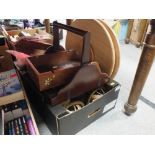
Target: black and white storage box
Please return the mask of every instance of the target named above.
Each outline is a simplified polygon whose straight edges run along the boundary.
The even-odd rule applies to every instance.
[[[68,135],[76,134],[78,132],[100,117],[104,115],[108,112],[115,108],[116,102],[119,94],[120,88],[120,84],[113,80],[112,80],[106,84],[105,85],[103,89],[104,89],[104,95],[95,101],[85,105],[81,109],[74,112],[68,112],[64,106],[64,104],[61,104],[53,106],[48,103],[48,99],[47,98],[49,91],[43,93],[39,91],[38,90],[32,80],[31,81],[28,75],[29,74],[23,74],[22,77],[25,88],[29,99],[33,105],[36,110],[44,120],[46,123],[48,127],[53,134]],[[85,98],[85,94],[79,98]]]

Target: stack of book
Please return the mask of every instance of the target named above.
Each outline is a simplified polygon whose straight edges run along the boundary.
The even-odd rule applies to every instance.
[[[25,115],[21,117],[19,117],[17,118],[7,122],[5,125],[5,135],[35,135],[35,130],[33,126],[32,119],[29,117],[28,119]]]
[[[5,123],[4,128],[4,134],[7,135],[34,135],[36,134],[32,119],[29,112],[26,101],[25,100],[21,100],[10,104],[4,105],[3,104],[2,108],[4,112]]]

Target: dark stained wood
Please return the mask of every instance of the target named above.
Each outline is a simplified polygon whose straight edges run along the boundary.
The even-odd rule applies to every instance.
[[[31,78],[35,83],[39,90],[41,91],[60,86],[62,86],[68,83],[82,66],[82,65],[87,64],[90,62],[90,55],[88,51],[90,51],[90,33],[73,27],[55,22],[53,22],[53,36],[54,34],[53,42],[53,46],[49,47],[46,51],[50,54],[47,54],[35,57],[29,57],[27,60],[27,69],[29,74]],[[82,43],[83,41],[82,53],[80,57],[77,55],[75,50],[65,51],[67,50],[63,51],[59,48],[60,43],[59,40],[59,28],[64,29],[79,35],[83,38]]]
[[[73,21],[73,19],[66,19],[66,21],[67,25],[71,25],[71,24]]]
[[[124,107],[125,109],[125,113],[129,115],[136,111],[137,109],[137,103],[140,95],[142,91],[148,76],[155,57],[155,20],[151,20],[150,25],[151,23],[151,30],[149,34],[147,34],[145,41],[146,44],[143,49],[141,57],[139,63],[134,80],[130,94],[127,102]],[[151,45],[153,46],[150,46]]]

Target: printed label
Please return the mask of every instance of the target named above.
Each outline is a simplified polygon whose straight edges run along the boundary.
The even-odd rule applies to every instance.
[[[114,107],[116,102],[116,100],[115,100],[111,102],[105,106],[103,112],[105,112]]]

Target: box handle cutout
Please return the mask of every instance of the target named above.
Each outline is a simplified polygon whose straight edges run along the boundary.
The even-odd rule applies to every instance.
[[[102,108],[99,108],[97,109],[93,112],[88,115],[88,118],[92,117],[98,113],[101,109]]]
[[[58,116],[56,117],[61,118],[69,114],[71,114],[67,111],[63,113],[58,115]]]

